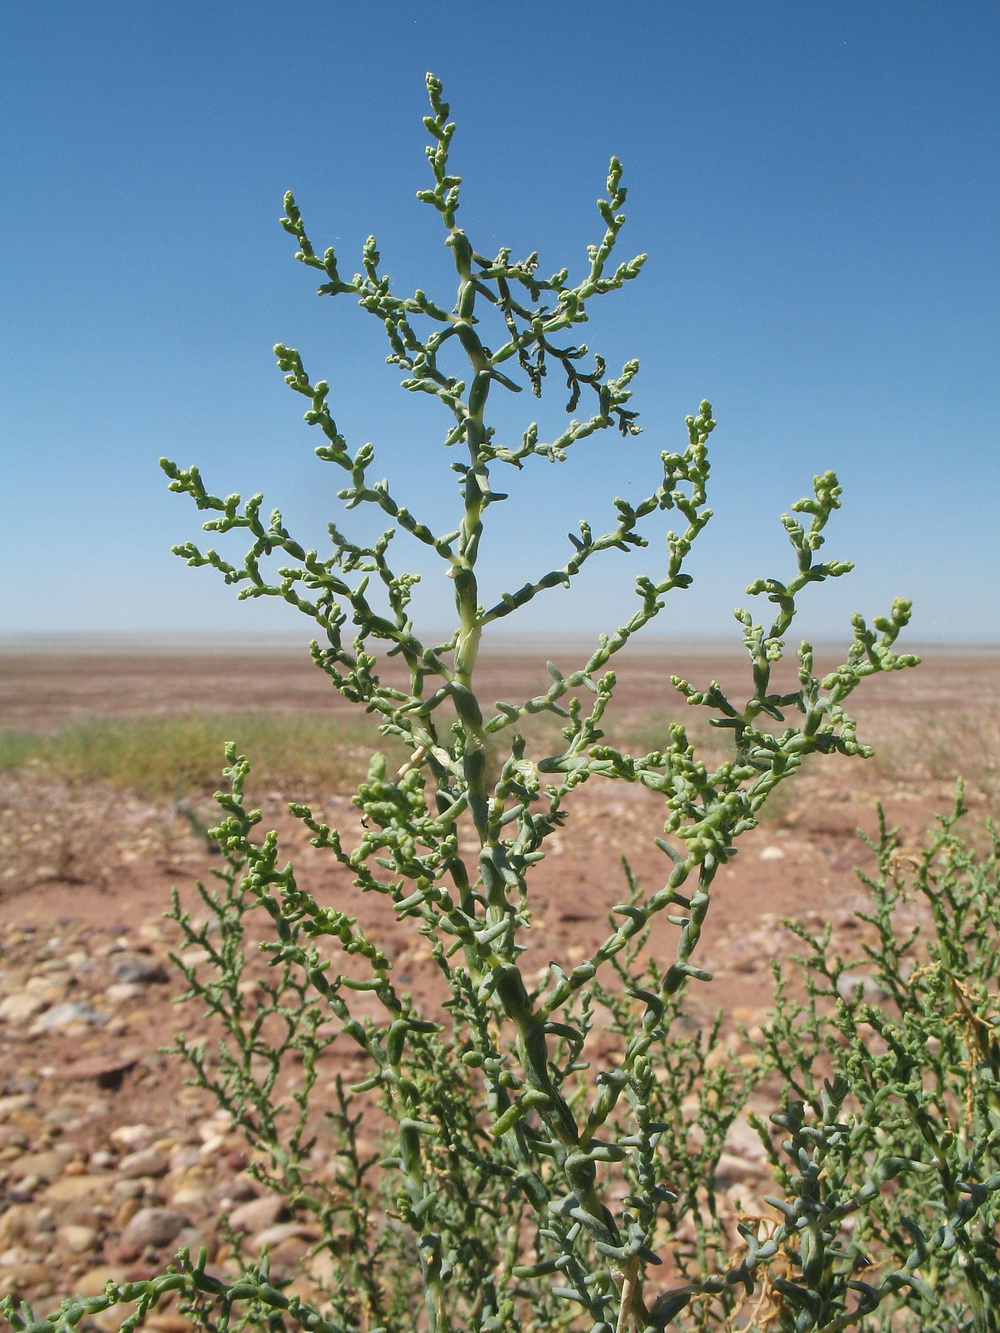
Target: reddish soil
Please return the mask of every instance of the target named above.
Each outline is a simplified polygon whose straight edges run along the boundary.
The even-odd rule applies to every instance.
[[[865,682],[857,701],[860,738],[881,741],[897,758],[893,761],[815,760],[764,824],[741,840],[739,856],[719,876],[700,960],[715,980],[696,989],[695,1008],[707,1015],[720,1006],[734,1022],[754,1023],[771,998],[770,959],[795,951],[796,940],[780,923],[785,916],[817,928],[830,920],[847,953],[858,941],[852,911],[865,903],[856,870],[871,869],[874,858],[855,830],[875,831],[878,799],[909,846],[953,799],[955,777],[967,757],[972,770],[966,798],[976,823],[997,810],[997,696],[1000,691],[1000,653],[930,653],[920,668]],[[214,860],[170,807],[101,789],[42,785],[33,799],[58,804],[82,837],[109,854],[80,859],[70,881],[53,876],[0,899],[6,933],[0,972],[30,970],[44,954],[44,941],[72,939],[85,952],[118,940],[159,957],[181,942],[175,925],[159,922],[174,885],[191,911],[201,915],[194,880],[209,879]],[[18,651],[0,645],[0,727],[56,729],[67,717],[234,709],[321,710],[345,707],[302,652],[276,651]],[[609,907],[625,896],[623,855],[647,892],[663,884],[666,862],[651,840],[661,829],[661,802],[637,786],[591,783],[579,790],[570,824],[551,840],[533,883],[529,963],[573,965],[607,935]],[[108,1026],[79,1035],[45,1034],[32,1040],[0,1023],[0,1082],[7,1093],[29,1078],[39,1111],[63,1099],[76,1078],[109,1088],[107,1114],[80,1118],[79,1160],[105,1143],[113,1127],[136,1122],[164,1123],[180,1093],[181,1069],[155,1054],[179,1026],[175,984],[150,986],[139,1004],[124,1007]],[[436,986],[422,939],[409,923],[397,924],[384,899],[361,895],[331,858],[315,849],[283,803],[298,792],[250,793],[282,837],[283,859],[294,859],[300,881],[321,900],[356,913],[395,963],[397,981],[427,995]],[[625,715],[640,718],[653,708],[679,711],[668,673],[677,672],[701,686],[715,678],[738,695],[746,666],[737,655],[660,649],[634,653],[622,668],[618,700]],[[518,652],[494,652],[484,663],[483,695],[509,700],[543,691],[549,681],[542,656],[526,645]],[[343,792],[317,794],[313,809],[351,840],[359,832],[357,812]],[[967,748],[950,768],[946,749],[933,762],[909,763],[927,727]],[[24,801],[24,818],[32,818],[26,777],[0,773],[0,800]],[[650,947],[661,957],[670,955],[674,928],[663,922],[655,927]],[[568,672],[578,660],[568,647],[556,660]]]
[[[703,947],[717,975],[710,1002],[725,1008],[760,1005],[779,919],[841,916],[862,899],[855,870],[873,859],[855,831],[875,832],[878,800],[909,842],[918,839],[937,813],[950,807],[959,770],[971,778],[966,799],[977,815],[996,805],[996,744],[991,755],[958,755],[955,769],[894,771],[878,761],[815,758],[780,797],[774,814],[741,841],[739,856],[721,875]],[[72,716],[238,710],[318,711],[349,708],[303,652],[287,648],[204,649],[16,652],[0,650],[0,726],[51,730]],[[535,944],[541,962],[586,948],[605,935],[609,907],[624,896],[623,855],[645,888],[659,887],[666,863],[651,841],[660,831],[660,801],[639,786],[591,782],[578,793],[575,813],[534,877]],[[95,883],[50,881],[6,904],[7,919],[40,927],[68,919],[103,926],[143,921],[165,908],[172,885],[190,899],[194,878],[207,876],[213,862],[178,827],[172,813],[95,790],[75,795],[89,804],[101,838],[111,837],[126,805],[135,823],[158,819],[169,830],[158,853],[143,859],[133,851]],[[968,746],[990,742],[985,719],[996,719],[1000,679],[1000,652],[928,652],[919,668],[869,679],[854,696],[860,736],[902,754],[930,720]],[[659,648],[628,654],[618,672],[617,708],[628,719],[666,708],[689,724],[699,710],[686,710],[668,681],[672,672],[701,685],[715,679],[738,698],[747,673],[741,654]],[[307,883],[318,874],[326,895],[348,905],[357,896],[346,875],[313,848],[281,799],[304,793],[253,793]],[[550,681],[542,654],[527,646],[518,651],[495,651],[482,661],[481,697],[513,699],[544,691]],[[329,822],[339,822],[348,840],[358,817],[345,794],[307,794]],[[552,656],[568,672],[584,655],[568,644]],[[404,946],[394,920],[381,923],[394,950]],[[356,905],[363,916],[377,906],[369,896]],[[763,927],[768,937],[756,950],[752,942]]]

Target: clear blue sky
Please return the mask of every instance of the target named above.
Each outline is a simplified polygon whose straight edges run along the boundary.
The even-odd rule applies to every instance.
[[[583,516],[603,531],[615,493],[636,497],[657,483],[659,451],[683,447],[683,417],[707,396],[715,406],[713,521],[689,567],[696,585],[670,602],[659,629],[683,635],[736,633],[730,614],[752,577],[790,572],[779,517],[823,469],[836,469],[846,491],[826,551],[857,562],[857,572],[805,599],[802,633],[839,637],[853,609],[875,616],[899,593],[915,600],[914,638],[1000,642],[998,402],[998,7],[995,2],[742,0],[509,3],[162,0],[7,0],[0,14],[2,355],[3,631],[297,630],[295,613],[277,603],[240,604],[211,570],[189,570],[168,548],[200,534],[193,504],[167,492],[156,458],[198,464],[216,493],[262,491],[306,544],[321,545],[340,480],[311,454],[317,441],[272,361],[273,342],[299,346],[313,375],[330,379],[332,409],[352,448],[371,439],[404,504],[449,528],[456,499],[438,404],[400,392],[377,326],[347,298],[322,299],[278,222],[283,191],[293,188],[317,246],[335,245],[348,275],[357,269],[363,237],[374,231],[398,290],[419,285],[450,306],[454,286],[439,217],[413,197],[426,183],[424,70],[441,76],[458,126],[451,163],[465,181],[461,219],[478,250],[540,251],[543,271],[580,271],[611,153],[622,157],[630,192],[621,251],[651,255],[639,282],[595,305],[585,339],[614,365],[635,354],[643,364],[634,395],[645,433],[631,441],[607,431],[562,470],[540,463],[518,478],[487,557],[513,587],[567,558],[566,532]],[[631,608],[633,567],[615,552],[576,595],[557,592],[510,629],[607,629]],[[448,625],[450,585],[424,563],[419,619]],[[536,409],[524,394],[501,424],[522,428]],[[655,574],[663,544],[653,532],[644,567]],[[543,427],[563,398],[556,382]]]

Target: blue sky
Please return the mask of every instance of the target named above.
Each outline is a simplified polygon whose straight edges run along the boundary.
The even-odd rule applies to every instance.
[[[879,615],[897,594],[914,599],[913,638],[1000,642],[998,384],[998,7],[993,3],[784,3],[779,0],[636,3],[387,3],[8,0],[0,15],[1,442],[4,492],[2,631],[296,631],[296,614],[278,603],[240,604],[212,571],[187,569],[169,547],[200,536],[193,505],[167,492],[157,457],[198,464],[215,493],[262,491],[306,545],[322,545],[340,480],[311,454],[316,442],[273,362],[275,341],[299,347],[313,376],[331,381],[331,407],[352,449],[371,439],[402,503],[446,529],[458,524],[441,408],[399,391],[378,327],[347,298],[322,299],[278,222],[283,191],[293,188],[317,247],[333,244],[348,275],[373,231],[397,290],[419,286],[450,306],[454,283],[439,217],[413,197],[426,184],[424,70],[440,75],[458,127],[451,163],[464,180],[461,220],[478,250],[540,251],[542,270],[580,272],[611,153],[621,156],[630,192],[621,253],[650,253],[641,279],[595,305],[583,336],[614,365],[640,357],[634,400],[645,432],[632,441],[606,431],[561,469],[540,462],[517,477],[484,549],[487,594],[538,576],[568,557],[567,531],[583,516],[603,531],[616,493],[636,498],[657,484],[659,451],[683,447],[685,415],[707,396],[714,406],[712,521],[690,563],[695,586],[668,603],[659,633],[735,636],[731,614],[751,578],[792,572],[779,517],[829,467],[844,483],[844,508],[829,527],[828,554],[857,561],[856,572],[804,599],[801,634],[841,638],[852,610]],[[634,574],[659,570],[663,534],[655,527],[637,564],[615,553],[573,593],[556,592],[507,626],[529,632],[609,629],[631,611]],[[447,627],[451,585],[420,556],[419,620]],[[520,395],[498,420],[515,439],[533,415],[553,427],[563,396],[554,382],[548,407]]]

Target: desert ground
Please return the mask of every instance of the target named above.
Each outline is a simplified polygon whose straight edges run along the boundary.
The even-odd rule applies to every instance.
[[[96,1294],[106,1280],[153,1275],[179,1244],[206,1245],[222,1270],[233,1258],[217,1232],[220,1213],[248,1234],[248,1247],[270,1245],[277,1272],[298,1281],[311,1234],[249,1179],[245,1147],[200,1089],[185,1087],[180,1061],[160,1051],[177,1030],[211,1035],[196,1006],[172,1003],[184,986],[169,953],[191,949],[165,913],[173,887],[192,916],[205,915],[194,884],[209,879],[217,859],[172,800],[28,764],[0,769],[0,1290],[30,1301],[39,1315],[70,1290]],[[770,960],[796,952],[783,917],[815,929],[830,923],[845,954],[857,951],[865,889],[857,874],[873,868],[875,858],[856,831],[875,832],[879,800],[907,851],[954,798],[956,776],[965,774],[970,830],[1000,806],[1000,649],[924,649],[922,666],[866,681],[853,700],[860,738],[877,747],[874,760],[815,759],[789,786],[719,879],[699,962],[714,975],[691,1001],[705,1021],[721,1007],[724,1040],[734,1052],[766,1012],[772,987]],[[52,734],[81,719],[164,717],[201,711],[323,715],[348,708],[298,645],[252,641],[0,640],[0,730]],[[645,889],[660,887],[666,861],[652,843],[663,822],[657,798],[635,786],[592,782],[579,791],[572,817],[536,873],[529,959],[573,964],[607,934],[607,911],[625,895],[622,856]],[[359,823],[348,789],[302,790],[292,779],[249,791],[306,886],[321,900],[361,916],[396,967],[397,980],[430,997],[435,983],[420,937],[369,896],[364,899],[286,810],[286,801],[304,799],[349,842]],[[649,735],[668,718],[692,721],[668,679],[674,672],[701,686],[716,678],[739,698],[748,675],[743,655],[708,645],[661,643],[627,655],[619,671],[618,724],[625,734]],[[491,647],[482,661],[481,694],[489,700],[527,698],[548,683],[543,649],[528,640]],[[567,672],[582,661],[583,646],[568,640],[547,653]],[[184,798],[204,823],[212,822],[211,782]],[[189,1327],[182,1316],[160,1311],[150,1325],[174,1333]],[[656,927],[649,947],[668,952],[671,927]]]

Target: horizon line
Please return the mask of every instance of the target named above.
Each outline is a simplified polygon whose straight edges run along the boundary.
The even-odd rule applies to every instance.
[[[169,653],[186,651],[225,652],[242,648],[264,652],[284,652],[305,648],[314,637],[287,631],[128,630],[34,631],[0,631],[0,655],[64,650],[86,653],[114,650],[126,654],[159,651]],[[523,632],[501,630],[485,636],[481,651],[533,653],[541,649],[596,644],[601,631]],[[653,652],[664,649],[693,653],[746,652],[741,639],[733,635],[645,634],[624,646],[621,652]],[[1000,652],[1000,641],[952,639],[941,637],[908,641],[901,645],[902,652],[925,653],[950,652],[975,654]],[[847,636],[806,638],[815,649],[826,650],[842,646]],[[450,636],[433,629],[417,633],[425,642],[440,643]],[[786,640],[790,652],[804,639]]]

